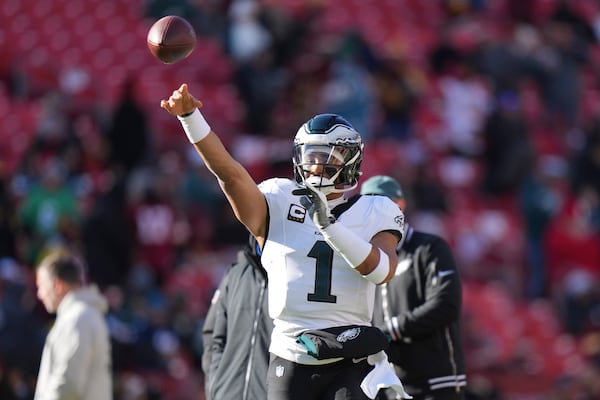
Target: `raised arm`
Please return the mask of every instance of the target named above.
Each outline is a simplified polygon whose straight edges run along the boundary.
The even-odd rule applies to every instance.
[[[238,220],[244,224],[262,246],[266,230],[267,208],[266,203],[263,195],[258,188],[256,183],[245,168],[228,152],[219,138],[210,128],[199,110],[202,106],[201,102],[194,97],[188,90],[188,86],[184,83],[178,89],[173,92],[168,100],[161,100],[160,106],[171,114],[179,117],[189,139],[205,163],[207,167],[216,177]]]

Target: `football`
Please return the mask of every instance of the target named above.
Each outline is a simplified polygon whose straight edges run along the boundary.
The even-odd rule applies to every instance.
[[[149,30],[147,36],[147,44],[150,51],[156,58],[166,64],[172,64],[181,61],[190,55],[196,46],[197,38],[193,27],[187,20],[179,16],[171,15],[160,18],[154,23]]]

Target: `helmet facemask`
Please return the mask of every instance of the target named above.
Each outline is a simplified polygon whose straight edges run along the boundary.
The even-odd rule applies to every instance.
[[[359,146],[353,146],[337,145],[329,146],[325,145],[303,144],[295,147],[294,152],[294,161],[296,181],[303,185],[309,184],[319,190],[326,194],[335,193],[340,193],[354,189],[357,186],[362,152]]]

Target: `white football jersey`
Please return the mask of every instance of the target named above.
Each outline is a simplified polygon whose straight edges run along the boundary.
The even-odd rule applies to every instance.
[[[355,270],[325,242],[321,233],[315,225],[304,207],[300,203],[300,197],[291,193],[300,187],[290,179],[273,178],[263,182],[258,186],[265,196],[268,207],[268,230],[261,258],[262,263],[268,274],[269,286],[269,314],[275,320],[270,348],[271,352],[283,358],[302,364],[319,364],[331,362],[336,360],[317,360],[308,354],[296,341],[296,337],[304,331],[352,324],[371,325],[374,299],[375,285]],[[385,196],[362,196],[338,217],[338,221],[366,241],[370,241],[374,235],[382,231],[396,231],[403,235],[404,217],[398,206]]]

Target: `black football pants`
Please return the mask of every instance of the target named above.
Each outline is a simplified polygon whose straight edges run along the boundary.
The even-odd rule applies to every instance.
[[[360,387],[361,382],[373,367],[364,359],[356,363],[352,360],[345,360],[330,364],[322,365],[306,365],[294,363],[271,354],[267,380],[268,392],[267,400],[369,400]]]

